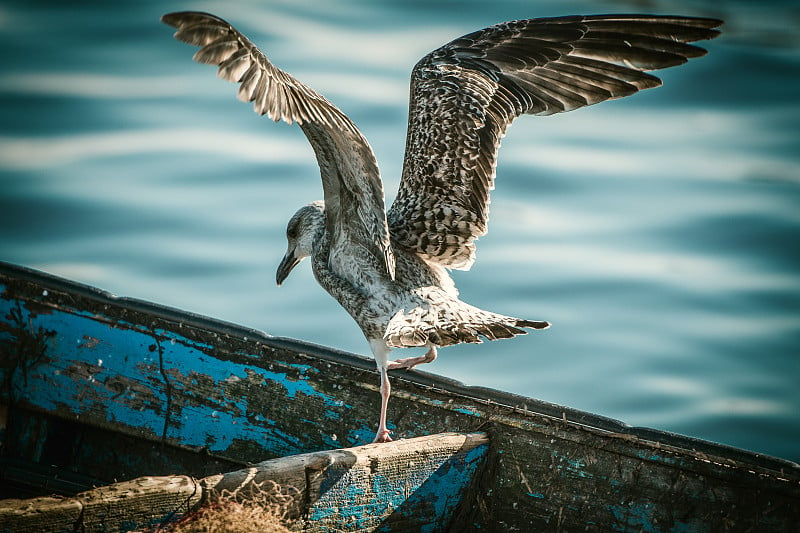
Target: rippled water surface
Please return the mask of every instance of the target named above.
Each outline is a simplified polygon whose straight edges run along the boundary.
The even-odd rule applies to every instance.
[[[723,37],[706,44],[710,55],[661,74],[664,87],[553,118],[524,117],[512,126],[501,151],[489,234],[480,240],[475,268],[453,274],[465,301],[511,315],[552,321],[553,328],[509,341],[444,349],[430,371],[473,384],[511,391],[645,425],[800,460],[800,81],[800,11],[793,2],[583,2],[579,1],[435,2],[302,1],[224,2],[37,2],[12,0],[0,7],[0,258],[85,282],[118,294],[142,298],[261,329],[365,354],[369,347],[351,319],[314,281],[307,263],[298,268],[280,290],[274,286],[274,271],[285,249],[284,224],[297,207],[322,195],[315,159],[299,129],[269,122],[235,99],[235,86],[215,78],[213,68],[191,62],[192,48],[172,40],[172,30],[158,22],[163,12],[187,9],[211,11],[238,25],[278,64],[332,99],[357,123],[372,144],[383,170],[388,203],[397,187],[404,145],[409,71],[420,56],[461,34],[504,20],[575,13],[639,11],[716,16],[727,20]]]

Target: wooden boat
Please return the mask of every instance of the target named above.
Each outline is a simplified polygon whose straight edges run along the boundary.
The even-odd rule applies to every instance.
[[[795,531],[800,519],[800,466],[792,462],[653,429],[628,426],[618,421],[529,398],[476,387],[417,371],[393,373],[393,434],[406,439],[385,445],[360,446],[372,439],[379,396],[373,360],[265,333],[146,302],[113,296],[100,290],[18,266],[0,263],[0,498],[12,498],[0,502],[0,531],[21,531],[24,517],[32,530],[129,531],[187,511],[215,488],[238,486],[274,475],[297,491],[297,527],[305,531]],[[30,516],[60,505],[72,521],[31,523]],[[29,499],[55,493],[66,497]]]

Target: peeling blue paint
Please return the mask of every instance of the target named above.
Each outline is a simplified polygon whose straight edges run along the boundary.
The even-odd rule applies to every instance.
[[[392,522],[400,517],[413,517],[413,524],[421,524],[419,531],[428,532],[443,531],[448,524],[465,490],[469,485],[488,450],[488,445],[481,445],[461,455],[428,458],[415,463],[403,476],[390,476],[379,472],[371,473],[369,465],[333,465],[327,469],[320,487],[320,499],[312,505],[309,518],[321,531],[339,531],[345,523],[349,530],[359,529],[381,531],[393,531]],[[377,518],[391,513],[384,523]]]
[[[479,418],[482,417],[482,413],[478,410],[464,407],[461,407],[453,409],[453,411],[472,416]]]
[[[14,394],[28,403],[49,411],[58,411],[76,416],[92,414],[116,425],[126,426],[132,431],[158,438],[163,437],[183,445],[208,447],[210,452],[222,452],[239,440],[257,443],[276,456],[307,452],[298,437],[283,432],[274,422],[262,424],[268,417],[268,413],[252,412],[245,394],[237,397],[225,393],[233,384],[248,379],[265,384],[277,385],[285,389],[287,398],[294,399],[304,396],[319,401],[328,408],[322,412],[327,419],[338,419],[346,403],[316,389],[308,380],[313,373],[310,366],[273,362],[300,376],[227,361],[219,361],[205,354],[214,348],[208,344],[195,342],[167,330],[148,331],[140,326],[81,311],[49,310],[45,313],[32,314],[21,305],[22,322],[56,332],[48,341],[50,352],[58,355],[44,367],[31,369],[24,380],[13,379]],[[197,399],[197,403],[184,396],[179,404],[171,404],[168,414],[168,390],[165,379],[174,391],[186,388],[184,382],[198,385],[200,380],[210,380],[210,397]],[[15,300],[0,299],[0,313],[8,313],[16,304]],[[330,444],[340,444],[328,436]],[[309,420],[309,429],[317,425]]]
[[[674,457],[654,453],[648,450],[637,450],[637,457],[644,460],[650,461],[654,461],[669,465],[675,466],[680,464],[678,460]]]
[[[293,363],[292,364],[288,364],[287,366],[298,369],[299,370],[301,374],[305,374],[307,372],[313,370],[315,374],[318,370],[310,365],[301,364]]]

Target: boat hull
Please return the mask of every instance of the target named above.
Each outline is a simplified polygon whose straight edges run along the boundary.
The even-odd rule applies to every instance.
[[[64,493],[77,492],[82,483],[105,483],[148,475],[183,474],[199,478],[268,459],[365,444],[372,438],[380,395],[373,360],[140,301],[116,297],[102,291],[21,267],[0,263],[0,401],[5,416],[3,477],[16,468],[38,469],[46,490],[65,479]],[[791,462],[657,430],[630,427],[618,421],[516,395],[472,387],[424,372],[393,372],[392,429],[396,437],[409,438],[446,432],[487,432],[489,441],[486,457],[451,524],[452,530],[567,531],[698,531],[753,530],[790,531],[800,522],[800,467]]]

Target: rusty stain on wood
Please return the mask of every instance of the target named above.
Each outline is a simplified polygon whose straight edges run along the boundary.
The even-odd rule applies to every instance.
[[[73,431],[106,431],[179,456],[189,475],[204,476],[200,462],[183,458],[198,453],[205,459],[236,464],[362,444],[374,434],[374,407],[379,399],[372,360],[137,301],[116,298],[94,289],[8,265],[0,265],[0,319],[18,308],[26,331],[55,331],[44,340],[48,360],[26,366],[27,383],[18,378],[2,393],[2,403],[12,403],[6,439],[26,440],[15,428],[38,414],[85,425]],[[407,438],[447,431],[465,432],[486,431],[491,439],[488,458],[456,519],[462,529],[509,530],[618,531],[725,530],[733,523],[737,529],[792,531],[800,519],[800,466],[790,462],[647,428],[632,428],[617,421],[536,400],[465,385],[414,370],[393,375],[394,435]],[[164,473],[165,463],[144,461],[139,447],[136,458],[121,457],[127,473],[139,475]],[[0,326],[0,341],[16,346],[12,326]],[[92,471],[93,464],[83,460],[86,475],[108,479],[108,472]],[[9,383],[8,364],[2,363],[2,379]],[[69,469],[74,457],[64,457],[63,468]],[[101,451],[100,442],[83,441]],[[23,457],[37,461],[34,450]],[[86,342],[84,335],[102,342]]]

